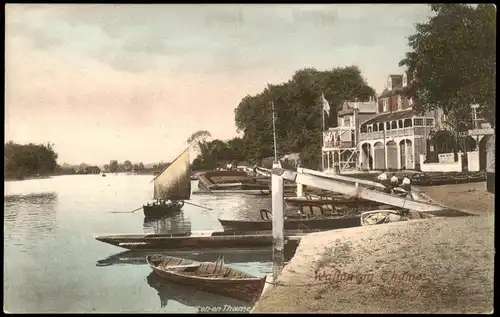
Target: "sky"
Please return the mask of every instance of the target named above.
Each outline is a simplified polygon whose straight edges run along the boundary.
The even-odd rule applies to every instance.
[[[421,4],[347,4],[277,5],[265,4],[187,5],[37,4],[6,4],[5,70],[6,139],[19,143],[52,143],[59,156],[59,163],[103,165],[111,160],[151,163],[172,160],[187,146],[186,139],[197,130],[209,130],[214,138],[228,139],[238,135],[234,121],[234,111],[243,97],[261,92],[267,85],[288,81],[296,70],[308,67],[324,70],[357,64],[370,86],[381,92],[389,74],[400,74],[405,70],[397,66],[408,50],[407,37],[415,32],[415,23],[426,21],[430,13],[428,6]]]

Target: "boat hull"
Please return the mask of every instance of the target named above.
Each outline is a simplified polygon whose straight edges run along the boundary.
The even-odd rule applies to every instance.
[[[96,240],[116,246],[131,250],[195,250],[218,249],[226,249],[265,248],[273,246],[273,236],[267,231],[264,233],[240,233],[236,232],[228,234],[227,232],[220,232],[216,235],[205,236],[201,235],[195,236],[190,236],[190,234],[178,235],[168,235],[164,234],[154,235],[138,235],[134,234],[128,235],[113,235],[99,236],[95,237]],[[286,246],[292,247],[308,232],[285,232],[285,238]]]
[[[357,227],[361,225],[360,216],[356,215],[357,216],[350,216],[338,218],[321,218],[304,220],[302,219],[290,219],[284,221],[284,230],[318,229],[327,230],[331,230],[344,228]],[[226,220],[218,219],[225,231],[248,231],[252,230],[259,231],[272,231],[272,220],[256,220],[252,221],[244,220]]]
[[[161,205],[163,204],[151,205],[145,205],[143,206],[144,216],[147,218],[158,218],[167,215],[179,212],[182,208],[184,204],[183,202],[181,203],[173,203],[167,204]]]
[[[190,275],[168,270],[155,266],[150,259],[155,256],[148,256],[147,260],[153,272],[165,280],[178,284],[195,287],[197,289],[253,303],[257,301],[260,297],[266,281],[266,276],[259,278],[251,276],[241,271],[226,267],[226,270],[241,276],[237,278],[225,278],[219,273],[213,277],[194,275]],[[188,260],[183,261],[180,259],[180,265],[187,264],[199,264],[207,268],[207,271],[211,271],[213,263],[204,263]]]

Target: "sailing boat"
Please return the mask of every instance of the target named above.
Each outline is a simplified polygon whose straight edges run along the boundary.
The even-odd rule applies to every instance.
[[[189,200],[191,193],[191,182],[190,178],[191,174],[191,168],[189,156],[189,148],[187,148],[165,169],[153,179],[154,183],[154,202],[143,206],[144,213],[145,217],[160,217],[172,213],[180,211],[184,204],[184,200]]]

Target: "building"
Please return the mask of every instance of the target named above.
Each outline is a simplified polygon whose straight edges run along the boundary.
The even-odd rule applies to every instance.
[[[337,115],[338,126],[334,128],[330,128],[323,133],[322,162],[323,171],[339,173],[358,168],[358,155],[359,133],[360,123],[365,121],[373,117],[377,114],[377,105],[376,101],[371,99],[369,102],[345,102],[342,108]]]
[[[361,169],[380,170],[395,169],[418,169],[420,154],[427,154],[428,145],[426,139],[435,130],[437,123],[441,120],[442,114],[439,110],[430,111],[423,115],[419,115],[413,110],[418,101],[415,96],[407,96],[406,89],[411,80],[410,76],[406,72],[401,75],[390,75],[387,80],[386,87],[378,97],[376,115],[360,123],[359,140],[359,151],[358,164]],[[430,145],[430,151],[434,150]]]

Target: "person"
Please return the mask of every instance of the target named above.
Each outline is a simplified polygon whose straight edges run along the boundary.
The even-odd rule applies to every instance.
[[[411,182],[409,177],[405,173],[403,180],[402,179],[402,183],[401,187],[406,190],[409,191],[411,190]]]

